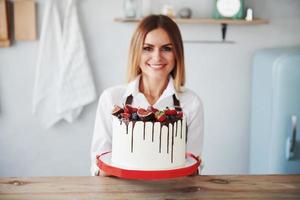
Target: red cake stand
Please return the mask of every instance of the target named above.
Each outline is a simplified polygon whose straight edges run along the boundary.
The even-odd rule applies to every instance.
[[[151,180],[165,179],[181,177],[190,175],[196,173],[197,170],[201,162],[201,160],[197,158],[197,157],[190,153],[186,153],[187,157],[185,166],[179,168],[168,170],[137,170],[123,169],[112,165],[111,160],[111,152],[107,152],[97,156],[98,164],[99,169],[104,171],[107,175],[115,176],[121,178],[128,179]]]

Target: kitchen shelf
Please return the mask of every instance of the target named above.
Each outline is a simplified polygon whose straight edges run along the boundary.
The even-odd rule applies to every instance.
[[[218,42],[226,42],[226,38],[227,26],[230,25],[257,25],[268,24],[269,22],[268,20],[264,19],[259,19],[259,18],[249,21],[242,19],[222,19],[202,18],[195,18],[185,19],[177,18],[173,18],[174,21],[178,24],[195,24],[214,25],[221,25],[222,39],[222,40]],[[134,18],[115,18],[114,20],[115,22],[124,23],[136,23],[140,21],[142,19]],[[233,42],[228,42],[231,43]]]
[[[182,19],[180,18],[173,18],[174,21],[179,24],[219,24],[238,25],[253,25],[268,24],[269,22],[268,20],[264,19],[254,19],[251,21],[244,20],[230,19],[219,19],[201,18]],[[131,23],[138,22],[142,19],[132,18],[115,18],[114,20],[115,22],[126,23]]]

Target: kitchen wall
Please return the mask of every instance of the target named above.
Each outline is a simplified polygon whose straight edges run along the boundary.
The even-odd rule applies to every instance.
[[[290,46],[300,45],[300,11],[300,0],[246,0],[246,6],[253,8],[255,17],[264,18],[270,20],[270,24],[253,26],[228,26],[227,39],[235,42],[231,44],[209,43],[185,43],[186,68],[187,72],[187,86],[195,91],[203,100],[205,111],[205,136],[203,158],[205,165],[203,174],[239,174],[248,173],[249,155],[250,111],[251,63],[253,55],[256,50],[269,47]],[[35,66],[39,40],[32,42],[16,42],[11,48],[0,48],[0,176],[45,176],[76,175],[89,175],[90,160],[89,156],[90,144],[92,136],[97,102],[87,105],[77,121],[71,124],[62,121],[50,129],[43,128],[37,118],[32,115],[32,97],[36,66]],[[104,88],[124,82],[128,48],[131,35],[136,25],[135,23],[116,23],[112,19],[122,16],[122,0],[80,0],[79,5],[79,14],[88,53],[99,96]],[[221,40],[220,25],[188,25],[180,24],[184,40]],[[176,9],[182,5],[193,7],[194,17],[209,17],[212,9],[212,1],[202,0],[191,0],[163,1],[153,0],[153,9],[156,13],[164,2],[174,3]],[[44,8],[45,0],[38,0],[38,27],[40,31]]]

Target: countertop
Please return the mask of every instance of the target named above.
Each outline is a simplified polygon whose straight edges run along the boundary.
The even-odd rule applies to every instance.
[[[200,175],[202,176],[185,177],[165,180],[155,181],[127,180],[111,177],[37,177],[21,178],[17,177],[5,178],[0,178],[0,199],[31,199],[29,200],[38,199],[61,199],[65,200],[70,199],[127,199],[133,200],[138,199],[169,199],[167,200],[176,199],[286,199],[300,199],[300,175],[250,175],[214,176]]]

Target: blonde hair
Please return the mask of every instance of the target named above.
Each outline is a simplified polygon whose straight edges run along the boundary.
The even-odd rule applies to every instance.
[[[185,83],[185,74],[184,55],[184,51],[182,39],[180,31],[176,23],[172,19],[167,16],[163,15],[151,15],[144,18],[139,24],[132,37],[129,51],[127,71],[127,81],[129,82],[135,79],[141,72],[139,65],[144,41],[147,34],[154,29],[161,28],[165,30],[170,38],[173,46],[175,58],[175,68],[171,71],[171,75],[174,80],[174,85],[177,92],[181,92],[181,88]]]

